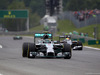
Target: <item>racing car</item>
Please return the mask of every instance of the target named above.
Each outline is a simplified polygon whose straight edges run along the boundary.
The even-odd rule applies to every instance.
[[[59,41],[63,40],[61,39],[64,38],[63,42],[65,42],[71,45],[72,49],[75,50],[82,50],[83,49],[83,45],[81,41],[75,41],[77,40],[72,41],[71,38],[71,36],[70,35],[67,35],[63,36],[59,36]]]
[[[24,39],[20,36],[14,36],[13,39],[16,40],[21,40]]]
[[[28,42],[23,43],[22,50],[22,56],[25,57],[32,58],[39,57],[54,58],[59,58],[70,59],[72,56],[71,46],[70,45],[66,43],[62,43],[56,44],[53,42],[53,35],[50,33],[35,33],[34,36],[34,43],[26,43]]]

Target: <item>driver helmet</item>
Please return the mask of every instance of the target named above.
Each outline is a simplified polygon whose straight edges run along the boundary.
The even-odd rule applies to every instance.
[[[69,38],[66,38],[66,40],[69,40]]]

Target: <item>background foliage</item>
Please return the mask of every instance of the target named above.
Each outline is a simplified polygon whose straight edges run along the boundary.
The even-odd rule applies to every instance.
[[[41,18],[45,15],[45,0],[1,0],[0,3],[0,10],[7,9],[28,9],[29,11],[30,27],[31,28],[36,26],[39,25],[39,22]],[[68,10],[73,11],[81,10],[90,9],[96,9],[94,8],[100,9],[100,0],[63,0],[63,5],[64,11]],[[0,19],[0,24],[1,24],[10,31],[21,31],[26,30],[26,25],[25,27],[26,20],[24,19]]]

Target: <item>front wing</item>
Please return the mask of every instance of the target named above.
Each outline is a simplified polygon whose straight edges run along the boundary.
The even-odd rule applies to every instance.
[[[70,55],[70,52],[65,52],[63,53],[61,52],[56,55],[54,54],[53,56],[52,54],[50,55],[46,54],[46,56],[44,53],[40,52],[30,52],[30,57],[34,57],[35,55],[35,57],[46,58],[64,58],[66,56]]]

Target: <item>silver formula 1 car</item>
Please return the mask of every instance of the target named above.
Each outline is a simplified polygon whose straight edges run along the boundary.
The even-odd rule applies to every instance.
[[[63,57],[65,59],[70,59],[72,55],[71,46],[69,44],[65,43],[56,43],[56,45],[53,41],[53,37],[52,34],[48,33],[36,33],[34,36],[34,43],[23,43],[22,50],[23,48],[22,52],[22,56],[25,57],[31,58],[40,57],[44,57],[53,58],[56,57],[54,58],[58,57],[60,58]]]
[[[15,36],[14,35],[13,40],[21,40],[24,39],[20,36]]]
[[[63,44],[65,42],[71,45],[72,49],[75,50],[82,50],[83,49],[83,45],[81,41],[73,41],[71,40],[71,36],[69,35],[64,35],[66,36],[61,36],[59,37],[59,41],[63,40]],[[63,39],[62,40],[62,38],[63,38]]]

